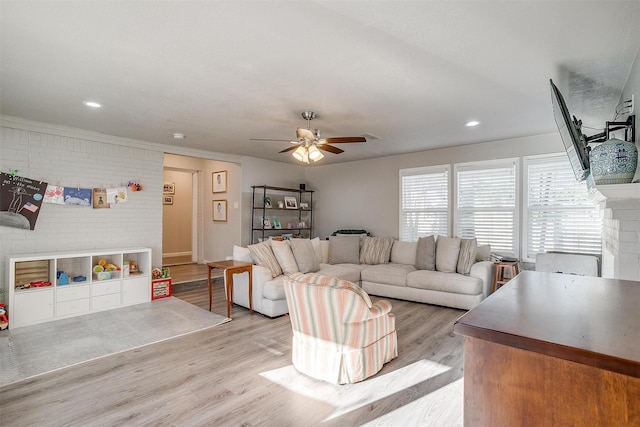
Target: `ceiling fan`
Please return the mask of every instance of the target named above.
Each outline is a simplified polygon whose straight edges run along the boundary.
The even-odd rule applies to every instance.
[[[302,114],[303,119],[307,120],[307,128],[297,128],[296,132],[297,140],[256,139],[250,139],[261,141],[288,141],[295,145],[278,152],[283,153],[291,151],[294,158],[305,163],[309,163],[309,160],[313,161],[317,161],[325,157],[320,150],[338,154],[345,151],[328,144],[345,143],[353,143],[366,142],[366,137],[343,137],[321,138],[319,129],[310,129],[310,121],[318,116],[314,111],[304,111]]]

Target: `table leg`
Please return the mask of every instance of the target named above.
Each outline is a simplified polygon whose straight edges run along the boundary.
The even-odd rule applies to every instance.
[[[208,266],[208,283],[209,303],[209,310],[211,313],[212,307],[212,286],[211,273],[212,267]]]
[[[226,280],[225,279],[226,284],[226,288],[227,310],[227,317],[231,319],[230,314],[232,302],[233,282],[233,274],[232,270],[226,268],[225,272]]]
[[[251,315],[253,313],[252,300],[252,269],[251,266],[248,270],[249,280],[248,284],[249,288],[249,299],[250,311]]]

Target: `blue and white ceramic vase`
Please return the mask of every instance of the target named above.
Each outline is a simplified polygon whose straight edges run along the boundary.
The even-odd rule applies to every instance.
[[[611,138],[591,150],[590,155],[590,164],[591,174],[596,185],[611,184],[619,184],[632,182],[636,170],[638,159],[638,153],[637,148],[634,143],[620,140],[615,138]]]

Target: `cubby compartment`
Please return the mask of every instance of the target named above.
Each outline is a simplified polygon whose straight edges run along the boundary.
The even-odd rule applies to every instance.
[[[86,252],[76,252],[14,256],[8,258],[5,276],[8,298],[5,302],[9,317],[9,328],[25,326],[83,314],[151,301],[151,248],[129,248],[122,250],[117,249]],[[138,267],[136,272],[131,275],[128,269],[132,262]],[[110,274],[98,274],[106,272]]]

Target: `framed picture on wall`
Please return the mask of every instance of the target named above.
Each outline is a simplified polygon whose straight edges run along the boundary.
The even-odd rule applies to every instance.
[[[213,217],[213,221],[220,222],[227,222],[227,200],[225,199],[223,200],[213,200],[212,203]]]
[[[212,193],[223,193],[227,191],[227,170],[221,171],[213,172],[212,177]]]
[[[173,196],[163,196],[163,204],[166,205],[173,205]]]
[[[171,195],[175,194],[175,183],[164,183],[163,186],[163,194],[171,194]]]

